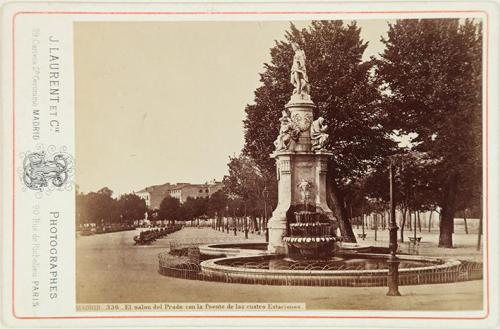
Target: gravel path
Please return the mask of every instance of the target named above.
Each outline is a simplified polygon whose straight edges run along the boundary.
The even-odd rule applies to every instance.
[[[158,240],[149,246],[135,246],[132,239],[140,230],[97,235],[77,237],[77,303],[137,303],[170,302],[305,302],[307,309],[361,310],[478,310],[482,308],[483,298],[482,289],[483,281],[474,281],[458,283],[421,286],[404,286],[400,288],[403,297],[386,297],[386,287],[355,288],[333,287],[296,287],[231,284],[185,280],[162,276],[158,272],[158,252],[168,250],[169,241],[212,241],[235,240],[233,233],[227,234],[209,229],[185,228],[163,239]],[[462,254],[470,254],[477,259],[481,253],[474,250],[473,238],[475,234],[463,239],[465,247],[445,251],[447,255],[458,256]],[[432,252],[436,255],[442,255],[443,249],[433,246],[429,235],[429,248],[422,248],[421,254]],[[263,241],[263,236],[251,235],[249,241]],[[239,231],[237,239],[245,240]],[[381,230],[380,236],[388,233]],[[363,242],[369,244],[369,240]]]

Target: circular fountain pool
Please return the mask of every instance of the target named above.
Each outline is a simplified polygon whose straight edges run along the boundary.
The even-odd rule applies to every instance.
[[[337,251],[334,256],[326,259],[289,258],[284,255],[271,254],[263,248],[264,244],[258,243],[246,243],[239,244],[230,243],[199,246],[203,258],[212,257],[212,259],[201,261],[171,259],[166,253],[160,254],[160,265],[159,272],[164,275],[183,278],[233,283],[279,285],[334,286],[387,286],[388,269],[387,262],[389,258],[386,248],[345,246]],[[482,279],[482,264],[453,260],[448,260],[412,255],[397,255],[400,261],[399,270],[399,285],[410,285],[453,282],[478,279]]]
[[[250,269],[277,270],[286,270],[327,271],[349,271],[354,270],[358,271],[365,270],[384,270],[388,269],[386,258],[374,257],[372,254],[370,258],[338,257],[333,257],[329,259],[321,260],[308,260],[292,259],[285,257],[233,257],[216,261],[214,264],[231,267]],[[435,264],[443,264],[443,262],[436,261],[434,262],[428,261],[406,260],[401,260],[399,267],[401,269],[419,268]]]
[[[292,260],[285,257],[276,255],[233,257],[206,260],[200,264],[201,272],[212,280],[231,282],[288,285],[339,286],[385,286],[387,282],[388,269],[387,265],[388,255],[356,253],[358,254],[338,254],[334,257],[327,260]],[[399,280],[401,285],[446,282],[457,281],[461,265],[461,261],[446,261],[418,256],[400,256]]]

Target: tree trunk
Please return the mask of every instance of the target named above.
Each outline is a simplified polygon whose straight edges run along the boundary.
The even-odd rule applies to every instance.
[[[443,202],[441,214],[440,227],[439,242],[438,247],[447,248],[453,248],[453,232],[454,224],[455,206],[456,198],[457,182],[456,175],[452,175],[452,176],[447,182],[443,192]]]
[[[428,232],[431,232],[432,220],[433,210],[431,210],[429,216]]]
[[[329,205],[338,221],[339,225],[340,233],[342,237],[344,242],[357,243],[350,221],[349,223],[347,212],[344,206],[343,198],[342,194],[333,182],[329,184],[327,184],[327,200],[329,201]]]
[[[364,241],[365,233],[365,215],[363,212],[362,219],[362,233],[363,239]]]
[[[412,231],[413,231],[412,224],[412,212],[410,209],[409,214],[409,222],[408,220],[409,230]]]
[[[404,232],[406,221],[407,208],[403,208],[402,213],[402,222],[400,232],[400,242],[404,243]]]
[[[422,230],[421,223],[420,215],[420,211],[417,210],[418,226],[419,232],[423,231]]]
[[[351,202],[349,205],[349,219],[352,225],[353,218],[352,205],[352,204]]]
[[[414,212],[414,231],[413,229],[414,235],[414,244],[418,243],[417,242],[417,212]],[[411,218],[410,219],[411,221]]]
[[[479,220],[478,235],[477,239],[477,243],[476,250],[479,251],[480,251],[481,247],[481,239],[482,233],[483,227],[482,229],[483,223],[482,214]]]
[[[254,214],[254,216],[252,216],[252,220],[253,226],[252,230],[253,232],[251,233],[256,233],[254,232],[258,231],[258,227],[257,218]]]
[[[467,223],[467,218],[465,210],[464,211],[464,223],[465,233],[467,234],[469,233]]]
[[[363,196],[362,194],[363,199],[362,202],[362,207],[361,212],[362,212],[361,216],[362,234],[362,238],[364,241],[365,237],[365,205],[364,188],[362,191]]]

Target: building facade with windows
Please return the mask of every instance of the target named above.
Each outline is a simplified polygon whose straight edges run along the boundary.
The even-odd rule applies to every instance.
[[[160,204],[163,199],[168,195],[170,190],[174,184],[166,183],[161,185],[156,185],[147,187],[134,193],[145,200],[146,204],[149,209],[159,209]]]
[[[166,183],[166,184],[147,187],[135,193],[139,196],[144,199],[149,209],[159,209],[162,200],[168,195],[179,200],[183,204],[189,197],[196,198],[205,197],[209,197],[214,193],[222,189],[223,187],[223,183],[214,180],[203,184],[180,183],[174,184]]]

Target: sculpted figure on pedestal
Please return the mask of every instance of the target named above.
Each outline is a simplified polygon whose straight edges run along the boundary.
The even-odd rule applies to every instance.
[[[299,131],[295,126],[290,117],[286,111],[282,111],[282,116],[279,120],[281,124],[279,134],[277,138],[274,143],[275,147],[276,147],[276,151],[282,151],[289,150],[290,145],[292,141],[297,139]]]
[[[293,94],[292,96],[296,94],[301,96],[303,98],[307,98],[310,92],[310,88],[306,70],[306,56],[304,51],[300,48],[298,44],[292,42],[292,47],[295,53],[291,70],[291,76],[290,80],[294,87]]]
[[[318,119],[314,121],[311,125],[311,149],[314,151],[323,150],[327,140],[328,140],[328,134],[326,133],[328,126],[324,123],[324,119],[323,117],[319,117]]]

